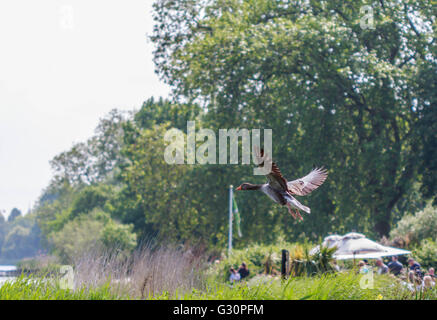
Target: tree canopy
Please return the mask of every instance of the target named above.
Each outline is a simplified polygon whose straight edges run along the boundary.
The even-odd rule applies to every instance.
[[[268,244],[280,240],[316,240],[330,233],[362,232],[372,237],[389,236],[391,230],[401,219],[424,209],[426,204],[436,200],[437,119],[436,96],[436,8],[428,1],[367,1],[241,0],[158,0],[154,6],[155,27],[151,40],[155,45],[154,60],[158,74],[174,90],[171,99],[147,99],[139,110],[129,113],[114,110],[102,118],[93,136],[56,156],[51,162],[54,178],[43,192],[34,211],[43,243],[69,262],[80,247],[95,243],[109,247],[116,243],[127,251],[150,237],[162,242],[199,244],[212,248],[223,248],[227,241],[228,187],[246,182],[261,183],[266,178],[253,175],[252,166],[211,164],[170,165],[164,161],[165,133],[175,127],[187,135],[187,121],[196,121],[196,129],[207,128],[216,133],[221,129],[273,129],[273,157],[284,176],[290,180],[304,176],[315,166],[325,166],[330,174],[321,188],[301,201],[313,209],[303,223],[296,222],[286,211],[263,196],[248,192],[236,193],[243,235],[236,243],[237,248],[255,242]],[[404,218],[397,229],[401,230],[412,218]],[[16,229],[10,236],[19,237],[24,230]],[[427,241],[427,248],[433,248],[435,238]],[[434,212],[431,203],[424,212]],[[422,255],[429,258],[429,249]]]
[[[12,222],[13,221],[17,218],[21,216],[22,214],[20,210],[16,208],[13,208],[10,213],[8,217],[8,222]]]
[[[387,235],[394,218],[393,213],[396,206],[410,191],[414,181],[422,180],[422,189],[427,197],[435,197],[435,131],[429,130],[435,116],[435,31],[435,9],[430,1],[382,1],[372,3],[373,17],[373,28],[362,28],[364,1],[281,1],[257,0],[229,1],[158,1],[155,5],[155,30],[152,40],[156,43],[155,62],[163,79],[172,86],[177,97],[201,103],[208,111],[206,123],[217,128],[235,127],[244,128],[273,128],[274,157],[283,161],[283,171],[299,175],[304,173],[314,164],[324,164],[329,168],[330,177],[322,195],[314,196],[311,205],[315,210],[315,217],[323,226],[347,221],[353,225],[360,223],[381,235]]]

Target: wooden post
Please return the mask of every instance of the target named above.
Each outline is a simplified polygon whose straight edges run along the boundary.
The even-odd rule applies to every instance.
[[[289,254],[288,250],[283,249],[282,251],[281,268],[281,276],[284,280],[287,277],[289,268]]]

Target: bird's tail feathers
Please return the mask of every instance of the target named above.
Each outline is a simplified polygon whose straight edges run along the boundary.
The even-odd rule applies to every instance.
[[[289,198],[287,198],[287,201],[294,206],[294,207],[307,213],[310,214],[311,211],[309,207],[305,206],[302,204],[297,200],[293,197]]]

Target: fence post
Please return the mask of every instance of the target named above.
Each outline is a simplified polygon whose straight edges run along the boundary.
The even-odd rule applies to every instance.
[[[287,277],[289,268],[289,254],[288,250],[283,249],[282,251],[281,268],[281,276],[284,280]]]

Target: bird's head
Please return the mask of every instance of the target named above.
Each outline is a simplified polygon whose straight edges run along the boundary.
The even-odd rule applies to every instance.
[[[261,187],[260,186],[251,184],[249,183],[245,183],[241,184],[238,188],[237,186],[236,191],[245,190],[257,190]]]

